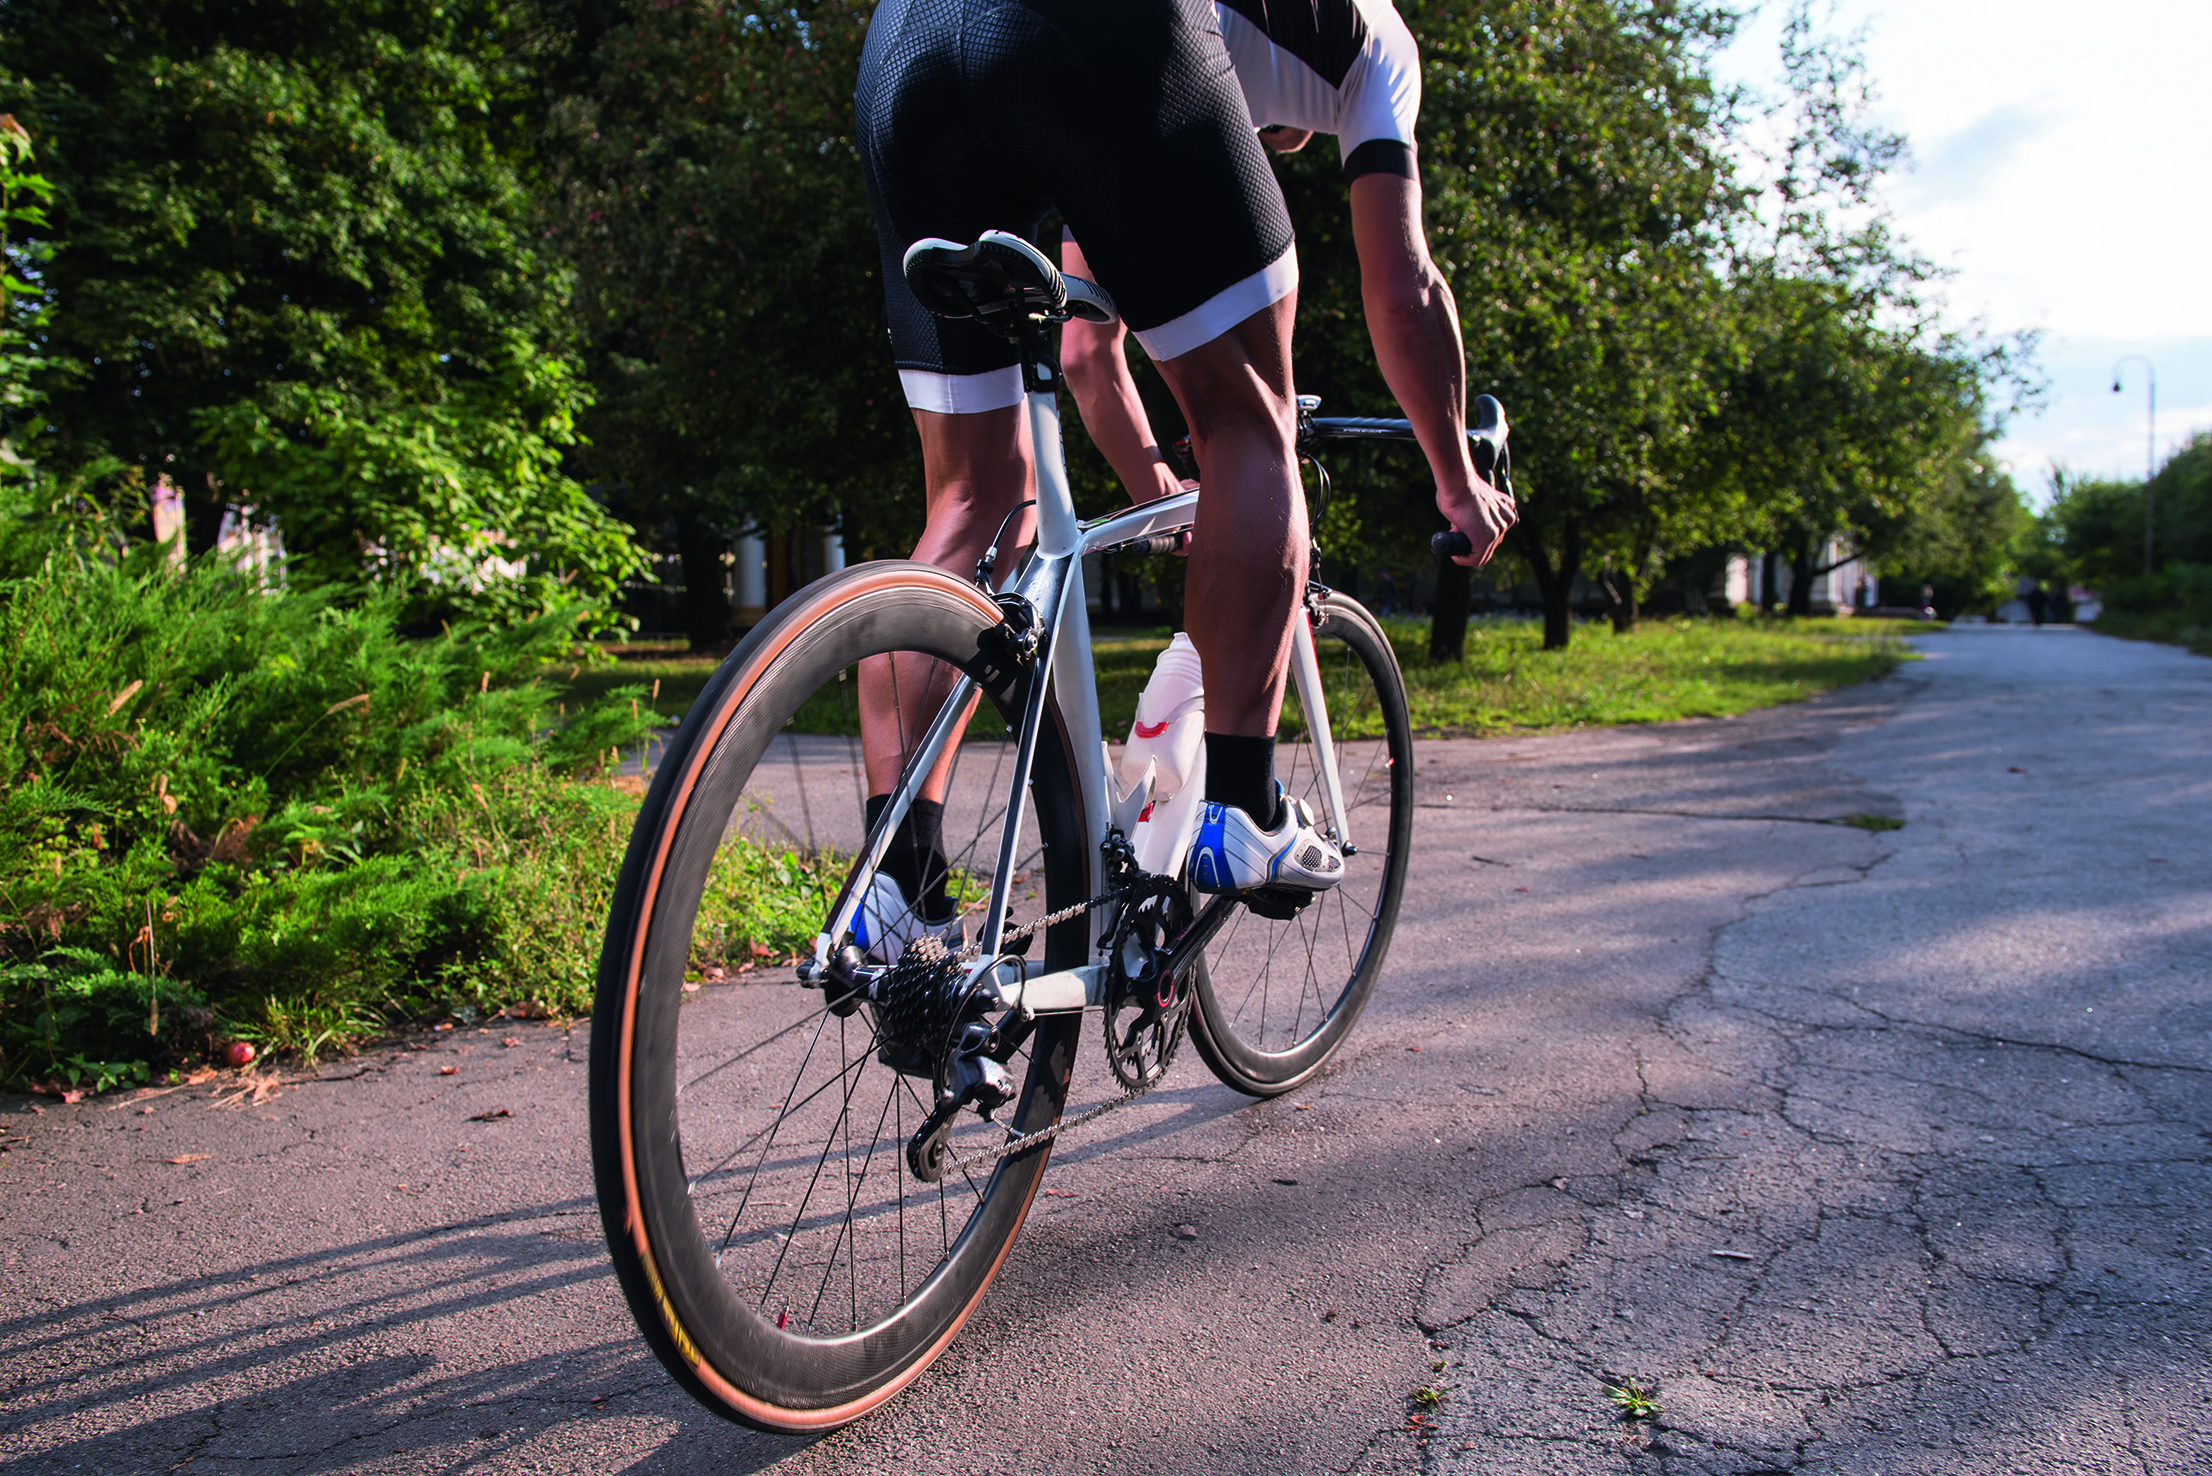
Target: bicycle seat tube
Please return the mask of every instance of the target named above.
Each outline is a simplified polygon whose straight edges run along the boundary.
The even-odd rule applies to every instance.
[[[1020,827],[1025,811],[1028,780],[1049,683],[1059,686],[1061,715],[1080,781],[1085,833],[1092,841],[1085,859],[1087,892],[1095,896],[1103,885],[1103,864],[1094,844],[1104,836],[1108,809],[1086,602],[1082,586],[1083,531],[1076,519],[1066,471],[1056,390],[1061,375],[1046,332],[1040,327],[1021,335],[1026,417],[1031,439],[1038,536],[1035,552],[1016,577],[1012,593],[1029,603],[1039,634],[1040,668],[1028,694],[1005,815],[1004,830],[980,942],[986,956],[998,948],[1004,935]]]

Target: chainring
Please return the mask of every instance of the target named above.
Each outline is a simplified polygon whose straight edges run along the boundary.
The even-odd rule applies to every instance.
[[[1106,1005],[1103,1035],[1108,1064],[1126,1091],[1146,1091],[1164,1076],[1184,1036],[1191,994],[1184,981],[1166,973],[1167,943],[1190,923],[1190,908],[1181,888],[1167,877],[1148,877],[1125,895],[1109,949]]]

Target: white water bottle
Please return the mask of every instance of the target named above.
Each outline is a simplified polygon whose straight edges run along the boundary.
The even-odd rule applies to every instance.
[[[1142,782],[1148,762],[1154,767],[1150,801],[1161,803],[1177,794],[1194,775],[1204,736],[1203,685],[1199,656],[1186,633],[1178,632],[1158,659],[1150,679],[1138,699],[1135,720],[1121,760],[1121,784],[1126,791]]]

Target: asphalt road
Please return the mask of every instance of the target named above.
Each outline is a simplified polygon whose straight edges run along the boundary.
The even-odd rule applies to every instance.
[[[2072,631],[1958,630],[1924,640],[1929,659],[1884,682],[1735,721],[1423,746],[1419,853],[1391,966],[1339,1067],[1294,1097],[1254,1105],[1216,1086],[1187,1052],[1163,1091],[1065,1145],[1001,1281],[947,1356],[881,1414],[814,1442],[749,1434],[691,1406],[640,1348],[605,1267],[587,1185],[581,1030],[520,1026],[442,1033],[252,1095],[227,1079],[144,1099],[0,1104],[0,1464],[26,1472],[1108,1472],[2179,1472],[2212,1470],[2212,662]],[[1655,1388],[1656,1419],[1618,1419],[1601,1384]],[[1902,818],[1886,833],[1831,822],[1847,816]]]

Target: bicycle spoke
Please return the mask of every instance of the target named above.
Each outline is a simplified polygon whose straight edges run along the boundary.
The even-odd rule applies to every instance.
[[[836,1142],[834,1135],[825,1138],[823,1148],[817,1159],[806,1190],[800,1199],[799,1210],[782,1245],[764,1288],[760,1306],[764,1308],[792,1244],[796,1242],[804,1218],[806,1206],[810,1203],[831,1150]],[[861,1074],[856,1071],[840,1105],[840,1122],[849,1112],[852,1092],[857,1089]],[[863,1056],[860,1064],[864,1067],[868,1057]],[[840,1020],[841,1032],[844,1022]]]

